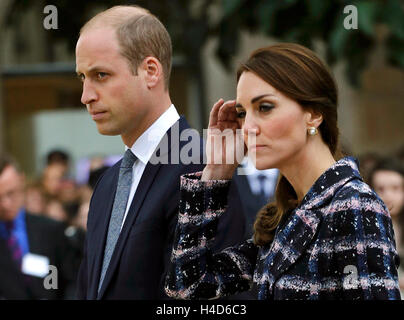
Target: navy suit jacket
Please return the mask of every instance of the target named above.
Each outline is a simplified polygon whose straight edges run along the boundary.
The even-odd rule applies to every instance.
[[[237,188],[241,203],[242,203],[243,211],[246,220],[245,233],[245,239],[251,238],[253,234],[253,226],[257,215],[260,210],[268,203],[274,201],[274,194],[271,198],[267,199],[253,193],[250,186],[248,179],[246,175],[239,175],[235,174],[233,177],[232,182],[233,185],[232,188]]]
[[[202,144],[198,143],[200,147],[199,152],[195,152],[192,156],[195,162],[190,164],[156,164],[148,163],[141,178],[123,227],[120,234],[101,289],[98,294],[98,286],[109,222],[119,174],[120,161],[104,173],[95,187],[90,205],[87,226],[87,235],[83,259],[78,276],[77,298],[82,299],[162,299],[167,298],[163,290],[165,274],[168,267],[178,212],[180,195],[180,176],[185,173],[200,171],[204,168],[202,160],[203,155]],[[222,230],[222,235],[216,239],[216,248],[219,249],[241,241],[244,231],[244,216],[237,201],[240,201],[237,195],[233,192],[232,206],[219,223],[219,230]],[[172,134],[174,125],[167,133],[168,149],[160,146],[156,149],[155,156],[167,152],[169,160],[173,154],[187,145],[189,141],[180,141],[178,135]],[[180,133],[190,127],[182,116],[177,123]]]

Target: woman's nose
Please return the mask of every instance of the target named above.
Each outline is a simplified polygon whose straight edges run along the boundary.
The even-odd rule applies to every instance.
[[[253,135],[258,135],[260,130],[256,120],[255,118],[247,113],[244,120],[243,127],[243,132],[246,137]]]

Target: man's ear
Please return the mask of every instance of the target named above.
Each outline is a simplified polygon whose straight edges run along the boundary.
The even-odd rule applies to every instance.
[[[149,56],[143,60],[141,67],[144,73],[147,87],[149,89],[156,87],[163,75],[163,72],[162,67],[159,61],[155,57]]]
[[[318,129],[321,124],[323,120],[323,117],[321,113],[317,111],[311,109],[306,112],[306,118],[307,128],[312,127],[314,127]]]

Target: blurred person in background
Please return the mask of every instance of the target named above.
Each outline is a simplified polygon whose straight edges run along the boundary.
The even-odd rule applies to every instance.
[[[26,188],[25,197],[25,207],[27,211],[33,214],[39,215],[43,215],[45,211],[46,203],[46,197],[44,193],[41,185],[40,182],[36,181],[28,184]]]
[[[90,169],[88,184],[93,191],[98,181],[103,174],[108,170],[109,166],[103,165],[102,166]]]
[[[236,186],[239,192],[246,220],[245,239],[251,238],[253,234],[253,225],[258,211],[265,205],[273,200],[279,174],[279,170],[275,169],[258,170],[247,156],[240,166],[242,174],[236,174],[232,180]]]
[[[63,177],[67,177],[69,173],[70,163],[70,157],[68,153],[62,150],[54,149],[56,150],[52,150],[47,154],[46,159],[46,166],[48,167],[56,164],[62,167],[62,173]]]
[[[375,152],[368,152],[363,154],[358,157],[359,165],[359,169],[362,176],[365,182],[370,184],[369,176],[375,165],[380,161],[381,157],[380,155],[379,155]]]
[[[59,163],[55,163],[45,167],[42,174],[41,181],[44,192],[48,196],[58,197],[60,193],[61,189],[62,182],[65,174],[65,166]]]
[[[87,230],[87,225],[86,227],[87,222],[88,214],[90,203],[90,201],[86,201],[88,202],[82,202],[79,207],[79,209],[77,215],[72,221],[72,225],[85,231]]]
[[[46,202],[44,215],[49,218],[63,223],[68,225],[69,221],[69,216],[65,208],[60,200],[56,197],[47,197]]]
[[[64,234],[64,226],[60,223],[42,216],[30,214],[24,207],[24,190],[25,178],[18,165],[13,159],[3,154],[0,158],[0,278],[0,298],[7,299],[63,299],[68,298],[67,291],[70,285],[74,283],[74,278],[65,257],[71,253],[71,248]],[[57,289],[46,289],[44,285],[44,278],[50,273],[49,264],[57,267]]]
[[[397,251],[400,257],[399,278],[400,282],[401,296],[404,297],[404,270],[403,266],[404,258],[404,166],[397,158],[388,158],[386,159],[381,159],[374,167],[370,173],[369,179],[371,185],[375,191],[382,199],[388,207],[392,219]]]
[[[46,161],[46,165],[43,171],[41,178],[42,186],[46,195],[55,197],[59,197],[63,187],[64,187],[63,182],[69,179],[70,156],[64,151],[60,150],[52,150],[47,154]]]

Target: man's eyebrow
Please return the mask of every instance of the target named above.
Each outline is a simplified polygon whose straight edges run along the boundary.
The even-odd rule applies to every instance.
[[[267,96],[274,96],[274,94],[269,94],[269,93],[267,94],[260,95],[256,97],[255,96],[252,100],[251,98],[251,103],[254,103],[263,98]]]
[[[87,72],[89,73],[93,73],[101,70],[105,70],[107,69],[106,67],[98,66],[93,66],[95,67],[91,67],[90,70],[89,68]],[[76,72],[77,74],[81,74],[84,73],[76,69]]]

